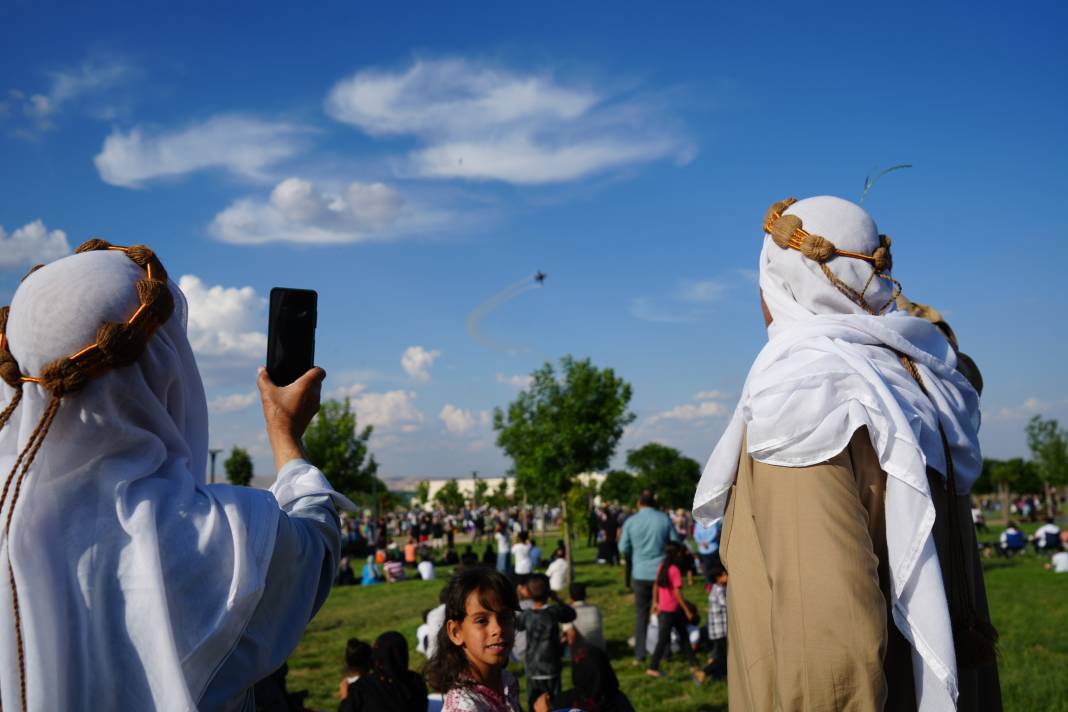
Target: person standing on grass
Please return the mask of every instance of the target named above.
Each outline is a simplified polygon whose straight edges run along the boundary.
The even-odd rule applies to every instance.
[[[517,536],[518,541],[512,546],[512,553],[514,557],[514,573],[518,575],[532,573],[531,549],[531,545],[528,540],[529,538],[527,531],[521,531]]]
[[[496,558],[496,567],[499,572],[505,575],[510,574],[510,540],[506,523],[503,520],[498,522],[495,528]]]
[[[552,697],[561,692],[562,650],[560,625],[572,622],[576,617],[575,610],[563,603],[549,585],[549,578],[543,574],[532,574],[529,579],[527,587],[534,606],[520,612],[516,620],[517,631],[525,631],[527,640],[524,658],[529,707],[533,707],[534,701],[544,693]]]
[[[672,630],[678,635],[679,646],[689,663],[695,679],[698,683],[703,682],[704,677],[689,641],[688,621],[695,621],[697,616],[695,607],[684,598],[682,591],[682,575],[679,564],[686,553],[681,545],[670,540],[665,546],[664,557],[658,569],[654,583],[653,602],[653,614],[657,616],[658,628],[658,635],[651,662],[646,674],[655,678],[663,677],[659,670],[659,664],[662,658],[670,652],[670,644]]]
[[[694,516],[707,523],[722,517],[721,559],[728,570],[729,704],[732,712],[773,709],[882,710],[1000,710],[1001,702],[994,645],[997,635],[990,621],[967,492],[981,472],[978,391],[959,369],[955,344],[938,326],[899,308],[901,287],[892,274],[891,241],[858,204],[823,195],[798,202],[791,198],[772,205],[765,215],[759,277],[761,304],[769,338],[750,370],[733,417],[705,467],[694,500]],[[967,241],[949,249],[965,257]]]
[[[655,495],[649,490],[643,490],[637,500],[638,511],[626,519],[623,525],[619,545],[620,554],[630,561],[630,571],[635,598],[635,658],[638,664],[644,664],[646,653],[646,636],[650,611],[653,604],[653,589],[660,564],[663,559],[666,544],[670,541],[678,541],[678,535],[669,516],[657,509]]]

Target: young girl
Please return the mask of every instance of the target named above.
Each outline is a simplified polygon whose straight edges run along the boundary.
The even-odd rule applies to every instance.
[[[662,676],[658,669],[661,659],[670,652],[670,643],[672,629],[677,633],[680,647],[689,663],[695,679],[699,683],[704,682],[704,672],[700,670],[694,653],[689,643],[687,620],[696,620],[696,609],[682,595],[682,578],[679,563],[685,553],[685,549],[677,543],[669,541],[665,546],[664,559],[658,570],[653,591],[653,613],[658,616],[658,637],[650,665],[646,672],[649,676],[658,678]]]
[[[445,694],[443,712],[521,712],[518,699],[518,682],[506,669],[515,634],[515,613],[519,608],[515,589],[504,575],[487,567],[477,566],[457,570],[450,580],[444,595],[445,623],[439,631],[435,654],[427,663],[425,675],[431,687]]]

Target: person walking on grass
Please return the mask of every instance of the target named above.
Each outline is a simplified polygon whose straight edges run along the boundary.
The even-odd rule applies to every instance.
[[[658,569],[654,583],[653,614],[657,616],[658,628],[658,636],[650,665],[645,674],[657,678],[662,677],[659,667],[661,659],[670,652],[671,635],[673,631],[677,634],[680,648],[689,663],[696,682],[704,682],[705,674],[700,668],[695,654],[690,644],[687,623],[698,619],[695,606],[686,600],[682,592],[683,581],[679,563],[686,554],[682,546],[675,542],[668,542],[665,546],[664,558]]]
[[[643,490],[637,500],[638,512],[627,518],[623,525],[619,545],[620,554],[630,561],[632,584],[635,595],[635,663],[643,666],[646,656],[646,637],[650,611],[653,604],[653,589],[666,544],[670,541],[679,541],[677,532],[669,516],[657,509],[655,495],[649,490]]]

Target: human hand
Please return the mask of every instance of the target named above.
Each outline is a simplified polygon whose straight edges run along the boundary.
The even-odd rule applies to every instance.
[[[550,701],[550,697],[549,693],[545,692],[536,699],[533,706],[533,712],[551,712]]]
[[[257,383],[262,403],[266,429],[275,458],[276,469],[280,469],[286,462],[303,456],[300,439],[320,407],[321,385],[326,376],[324,369],[314,367],[290,385],[282,387],[276,386],[271,380],[265,368],[261,367],[258,372]]]

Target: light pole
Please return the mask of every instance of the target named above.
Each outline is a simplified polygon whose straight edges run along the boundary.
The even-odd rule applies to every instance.
[[[216,458],[218,454],[223,451],[220,449],[209,449],[210,459],[211,457],[210,474],[210,483],[215,484],[215,468]]]

